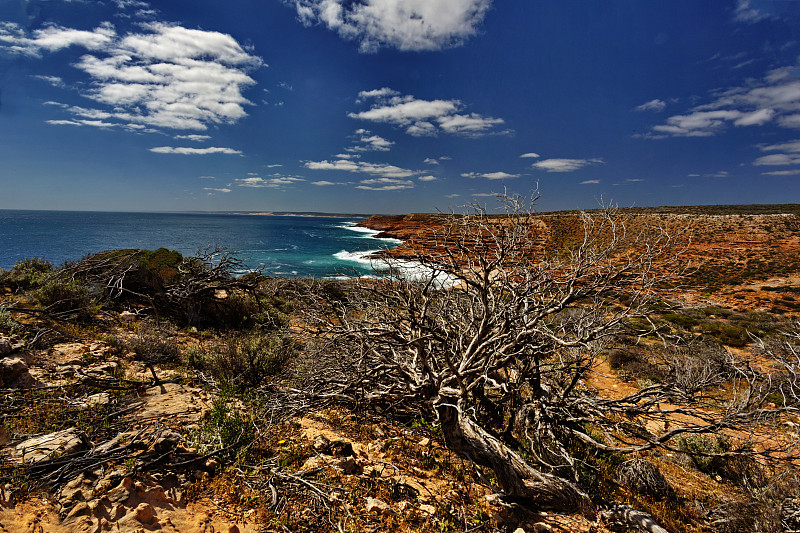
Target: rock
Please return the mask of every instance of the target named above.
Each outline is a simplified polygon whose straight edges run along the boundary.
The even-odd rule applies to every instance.
[[[215,471],[220,465],[219,461],[213,458],[209,458],[205,463],[205,468],[210,471]]]
[[[526,531],[521,527],[517,527],[514,531],[513,533],[526,533]]]
[[[107,497],[111,503],[124,503],[131,495],[134,484],[133,480],[129,477],[124,477],[117,487],[108,492]]]
[[[393,514],[391,507],[386,503],[381,500],[369,497],[365,500],[367,501],[366,510],[369,514],[370,513],[374,512],[378,514],[387,515]]]
[[[27,364],[23,358],[19,357],[6,357],[0,360],[0,385],[7,388],[30,389],[36,384],[36,380],[31,375]]]
[[[350,457],[354,455],[352,444],[349,442],[340,440],[331,442],[330,447],[331,454],[337,457]]]
[[[89,366],[85,371],[85,373],[91,376],[100,378],[105,377],[112,377],[116,376],[119,369],[119,364],[114,361],[107,361],[109,362],[96,363]]]
[[[554,530],[549,524],[542,522],[538,522],[533,525],[533,533],[552,533]]]
[[[5,429],[1,425],[0,428],[0,446],[4,446],[10,442],[10,439]]]
[[[154,445],[154,450],[159,454],[167,453],[177,447],[183,439],[181,435],[174,431],[170,430],[166,430],[159,436]]]
[[[426,513],[426,514],[431,516],[435,514],[436,510],[435,506],[428,504],[423,504],[418,507],[419,511]]]
[[[11,340],[7,337],[0,335],[0,356],[4,356],[11,353],[13,349]]]
[[[227,530],[227,533],[240,533],[240,530],[238,526],[234,524],[235,525],[230,525]]]
[[[103,392],[91,395],[87,398],[85,403],[90,407],[101,405],[105,405],[110,403],[111,398],[109,393]]]
[[[341,469],[344,474],[353,475],[357,475],[362,473],[363,469],[361,465],[352,457],[348,457],[340,460],[335,465],[340,469]]]
[[[23,463],[35,463],[60,455],[65,455],[77,452],[87,447],[89,443],[85,435],[74,428],[70,428],[65,430],[26,440],[19,444],[15,448],[15,454]]]
[[[330,455],[330,450],[331,444],[329,439],[322,434],[318,434],[315,438],[312,445],[312,449],[318,453]]]
[[[119,319],[124,322],[130,322],[135,321],[138,317],[135,313],[128,311],[122,311],[119,315]]]
[[[426,437],[419,441],[418,445],[421,447],[427,447],[430,445],[431,441],[429,438]]]

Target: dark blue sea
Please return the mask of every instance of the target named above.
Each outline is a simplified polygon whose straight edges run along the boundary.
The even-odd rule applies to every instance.
[[[236,252],[249,269],[262,269],[266,274],[293,277],[333,278],[369,274],[372,269],[368,255],[372,252],[398,245],[400,241],[374,238],[376,232],[354,226],[355,218],[214,214],[122,213],[0,210],[0,268],[8,269],[23,258],[43,258],[58,266],[65,262],[78,260],[90,254],[106,250],[131,248],[146,249],[169,248],[190,256],[207,247],[219,247]]]

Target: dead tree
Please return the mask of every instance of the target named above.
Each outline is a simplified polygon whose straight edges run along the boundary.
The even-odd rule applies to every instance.
[[[458,455],[494,472],[504,500],[536,510],[587,512],[594,507],[582,486],[579,467],[586,449],[628,453],[660,448],[676,450],[675,440],[679,435],[735,432],[736,445],[722,453],[777,457],[791,442],[755,443],[778,417],[797,408],[799,361],[784,356],[782,370],[754,368],[730,357],[721,369],[704,370],[676,356],[669,378],[621,398],[612,397],[591,385],[605,345],[632,318],[643,318],[660,295],[658,290],[680,270],[679,255],[686,242],[646,217],[632,217],[610,208],[579,215],[584,238],[567,250],[546,250],[546,227],[519,197],[503,197],[505,216],[491,216],[479,206],[466,216],[452,215],[420,240],[410,264],[387,260],[383,276],[352,282],[346,300],[322,302],[308,322],[317,341],[323,344],[320,367],[308,385],[318,396],[355,403],[388,406],[413,405],[440,425],[447,446]],[[784,404],[767,403],[766,398],[780,388]]]

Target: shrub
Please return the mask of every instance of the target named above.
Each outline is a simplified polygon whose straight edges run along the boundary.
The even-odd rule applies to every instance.
[[[288,339],[272,334],[262,334],[254,332],[248,332],[228,336],[215,343],[209,351],[200,349],[187,351],[185,358],[188,365],[202,371],[209,372],[214,379],[235,386],[258,386],[268,377],[277,375],[282,371],[286,362],[292,357],[294,350],[292,343]]]
[[[39,287],[32,291],[31,298],[35,304],[45,309],[51,314],[63,317],[73,317],[81,319],[90,318],[98,309],[95,302],[90,296],[88,287],[77,282],[55,278],[51,278],[42,283]]]
[[[15,292],[20,292],[30,290],[39,287],[44,282],[48,275],[52,270],[52,264],[44,259],[34,258],[27,258],[16,263],[12,269],[8,271],[0,271],[0,285],[4,285],[10,288]]]
[[[178,343],[173,329],[166,325],[157,323],[151,320],[146,320],[139,324],[135,335],[125,343],[127,349],[134,352],[136,359],[150,364],[172,362],[176,362],[179,358],[179,352]]]
[[[658,500],[669,497],[674,491],[658,468],[647,460],[640,458],[635,458],[625,461],[622,465],[619,472],[619,478],[622,483],[627,485],[629,489],[639,494]]]

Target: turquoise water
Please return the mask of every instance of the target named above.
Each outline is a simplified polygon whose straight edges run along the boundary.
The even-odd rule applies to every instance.
[[[40,257],[58,265],[104,250],[126,248],[155,249],[163,247],[176,250],[185,255],[193,255],[209,246],[225,248],[236,252],[249,269],[262,268],[267,274],[293,277],[303,276],[320,278],[339,277],[369,274],[372,270],[367,256],[372,252],[398,245],[399,240],[374,238],[377,232],[352,226],[358,220],[330,217],[294,217],[249,215],[79,212],[0,210],[0,268],[7,269],[23,258]]]

